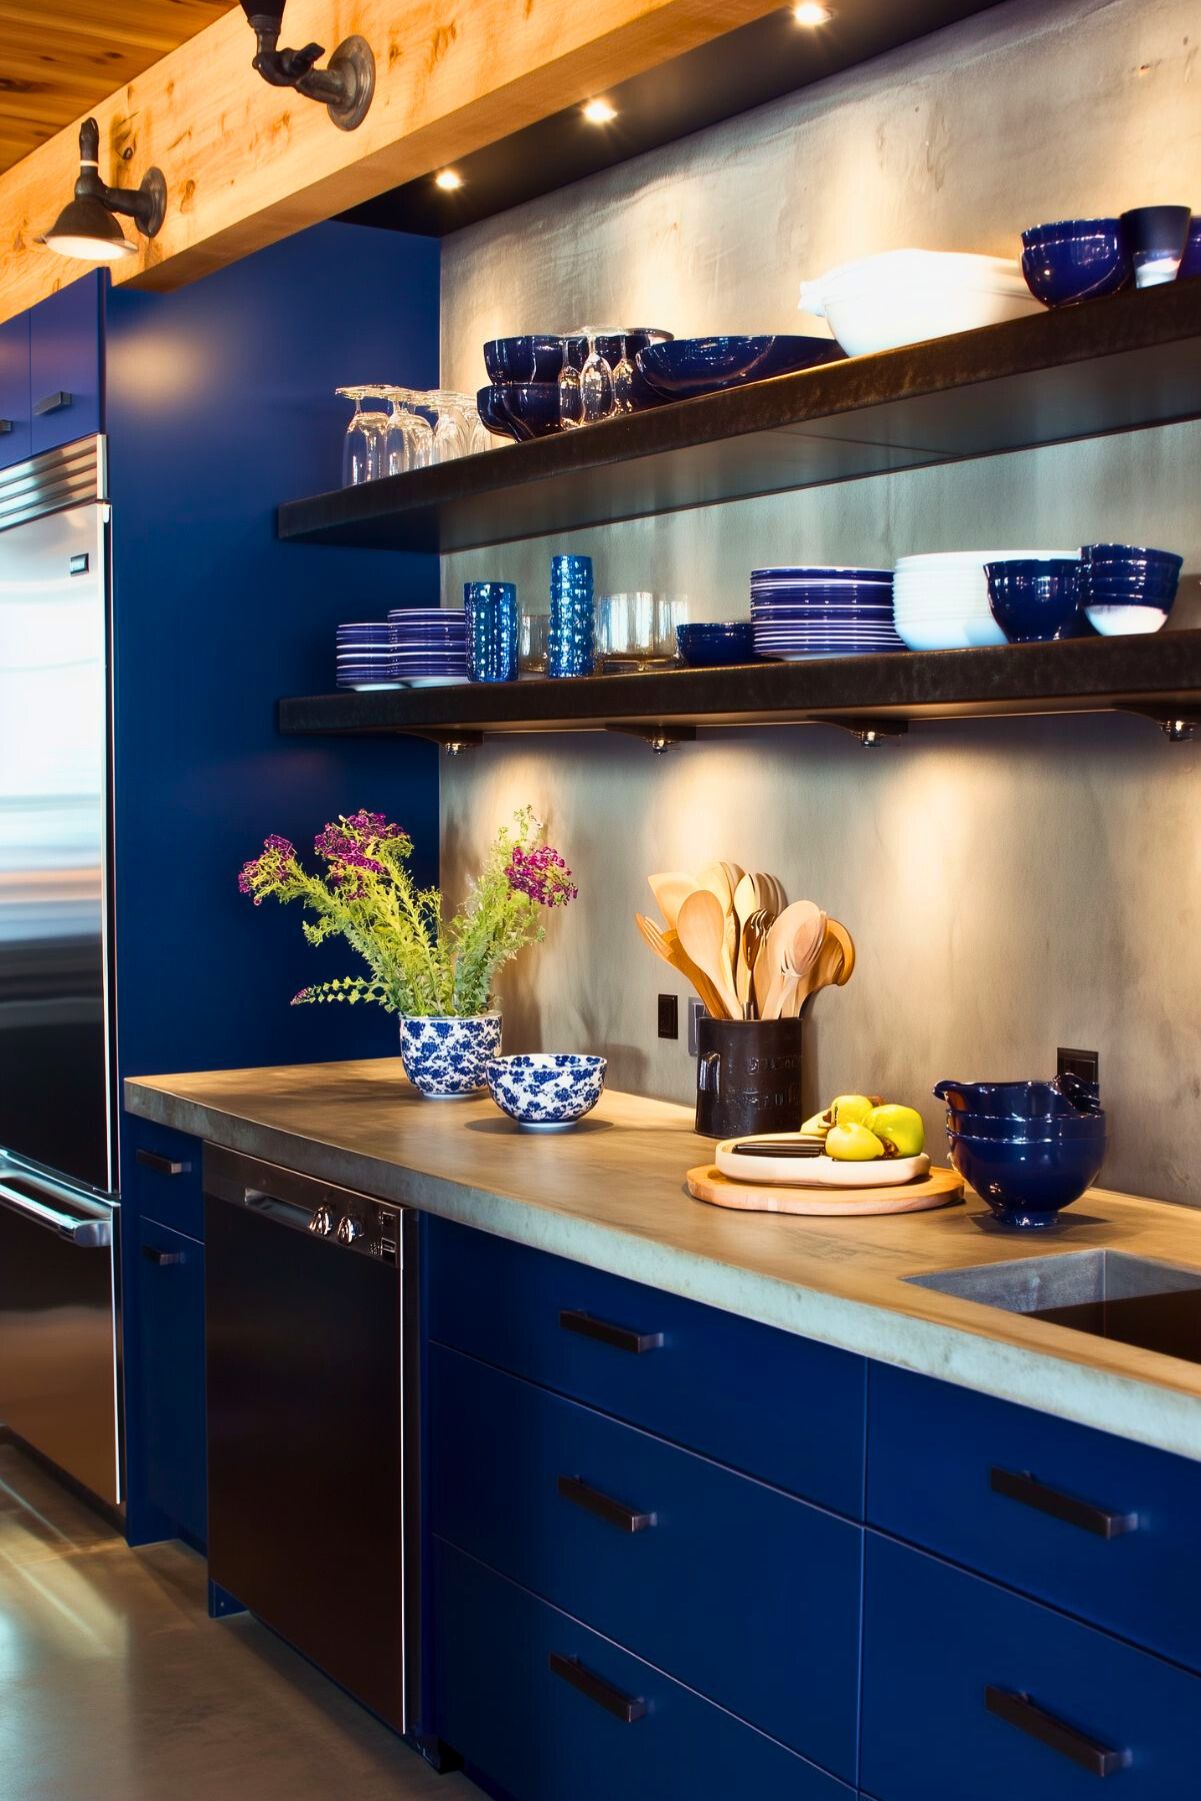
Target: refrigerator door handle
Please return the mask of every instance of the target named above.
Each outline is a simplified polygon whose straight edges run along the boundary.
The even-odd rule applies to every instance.
[[[77,1248],[110,1248],[112,1241],[111,1219],[106,1217],[74,1217],[29,1194],[21,1192],[0,1181],[0,1205],[35,1224],[53,1232]]]

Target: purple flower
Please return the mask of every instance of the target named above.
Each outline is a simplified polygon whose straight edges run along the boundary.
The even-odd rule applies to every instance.
[[[534,902],[549,907],[564,906],[578,897],[578,888],[571,879],[572,873],[560,853],[547,845],[527,854],[518,845],[512,851],[506,875],[510,888],[525,895]]]
[[[279,884],[286,872],[287,865],[295,862],[296,854],[293,844],[287,838],[272,834],[265,839],[263,850],[258,857],[245,863],[236,880],[240,893],[251,896],[256,906],[262,904],[263,894],[259,891]]]

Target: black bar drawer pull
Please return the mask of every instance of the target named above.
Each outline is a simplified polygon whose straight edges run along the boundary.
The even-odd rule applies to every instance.
[[[191,1165],[139,1147],[135,1153],[135,1161],[140,1165],[165,1176],[177,1176],[190,1169]]]
[[[1114,1750],[1040,1708],[1026,1693],[1009,1691],[990,1685],[985,1690],[986,1707],[990,1713],[1098,1777],[1107,1777],[1129,1766],[1133,1759],[1129,1749]]]
[[[645,1715],[647,1710],[645,1701],[640,1698],[628,1696],[580,1663],[578,1659],[552,1651],[549,1656],[549,1667],[554,1674],[624,1723],[634,1723]]]
[[[14,428],[14,421],[6,418],[0,418],[0,435],[13,433]]]
[[[995,1467],[990,1470],[990,1487],[994,1492],[1107,1540],[1124,1535],[1138,1529],[1139,1514],[1111,1512],[1040,1483],[1029,1472],[1013,1472]]]
[[[662,1347],[664,1340],[663,1333],[640,1333],[632,1329],[620,1326],[578,1310],[561,1310],[559,1316],[559,1324],[562,1329],[633,1354],[641,1354]]]
[[[65,391],[57,391],[35,402],[32,409],[34,416],[40,417],[62,410],[71,406],[73,401],[72,393]]]
[[[657,1523],[656,1513],[636,1510],[598,1490],[577,1477],[560,1475],[557,1480],[557,1490],[560,1496],[574,1505],[624,1532],[632,1534],[647,1530]]]
[[[148,1245],[142,1245],[142,1255],[148,1261],[156,1266],[161,1267],[183,1264],[186,1260],[186,1254],[182,1252],[170,1252]]]

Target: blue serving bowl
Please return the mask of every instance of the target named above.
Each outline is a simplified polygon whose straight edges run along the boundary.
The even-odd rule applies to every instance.
[[[1064,306],[1119,291],[1132,283],[1134,268],[1124,228],[1116,217],[1082,220],[1063,220],[1023,230],[1022,272],[1033,295],[1048,307]]]
[[[1082,546],[1081,557],[1092,569],[1116,569],[1137,574],[1151,574],[1162,573],[1179,575],[1184,560],[1180,554],[1160,549],[1112,544],[1091,544]]]
[[[500,397],[499,403],[501,414],[509,423],[518,440],[527,440],[557,433],[561,428],[559,388],[556,382],[521,384],[497,383],[492,391]]]
[[[1012,559],[984,565],[992,614],[1010,643],[1048,642],[1063,637],[1076,618],[1083,598],[1082,565],[1078,560],[1053,559]]]
[[[677,626],[676,633],[678,652],[683,663],[692,667],[718,667],[750,662],[754,657],[754,627],[747,621],[725,622],[694,622]]]
[[[565,1054],[526,1054],[493,1058],[487,1063],[486,1077],[493,1100],[499,1108],[526,1130],[555,1131],[567,1129],[593,1109],[601,1097],[608,1061],[600,1056]]]
[[[485,343],[483,350],[485,366],[491,381],[496,384],[525,384],[557,381],[563,365],[566,341],[560,334],[536,333],[496,339]]]
[[[946,1121],[948,1131],[995,1142],[1041,1142],[1080,1138],[1103,1139],[1108,1131],[1104,1109],[1094,1113],[1035,1120],[948,1110]]]
[[[721,336],[656,343],[639,352],[636,364],[652,388],[675,399],[708,393],[842,359],[846,353],[832,339],[791,335]]]
[[[1193,217],[1190,224],[1184,252],[1178,272],[1177,279],[1188,279],[1201,277],[1201,217]]]
[[[477,394],[477,408],[482,422],[491,433],[516,440],[518,436],[518,432],[506,414],[500,389],[492,385],[479,390]]]
[[[1060,1118],[1098,1112],[1100,1105],[1098,1085],[1066,1072],[1051,1080],[1024,1080],[1009,1082],[966,1082],[956,1079],[942,1079],[931,1091],[955,1113],[975,1113],[1031,1120]]]
[[[1173,580],[1169,585],[1146,586],[1135,582],[1124,582],[1118,579],[1110,580],[1086,576],[1084,583],[1083,603],[1086,607],[1092,605],[1123,605],[1153,608],[1166,616],[1170,612],[1175,599],[1177,583]]]
[[[947,1134],[952,1165],[985,1201],[1000,1224],[1016,1229],[1034,1230],[1055,1227],[1060,1211],[1080,1198],[1095,1182],[1104,1163],[1105,1140],[1092,1138],[1007,1143],[956,1133]]]

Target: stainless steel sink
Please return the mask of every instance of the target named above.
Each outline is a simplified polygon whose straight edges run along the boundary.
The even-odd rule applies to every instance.
[[[1017,1312],[1080,1331],[1201,1363],[1201,1271],[1113,1251],[1092,1249],[933,1273],[906,1279],[913,1284],[1011,1312]]]

